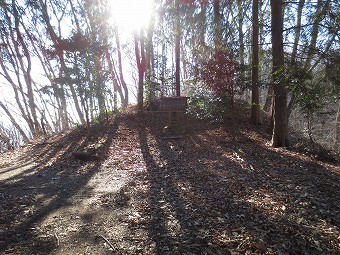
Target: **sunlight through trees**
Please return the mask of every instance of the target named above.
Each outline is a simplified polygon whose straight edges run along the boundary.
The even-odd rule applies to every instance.
[[[272,145],[277,147],[289,145],[289,124],[292,112],[300,112],[308,121],[306,135],[312,136],[314,116],[324,107],[337,108],[338,90],[327,88],[340,86],[327,71],[328,55],[339,53],[340,5],[338,1],[328,0],[309,1],[303,0],[292,2],[283,1],[219,0],[114,0],[93,0],[73,1],[65,0],[31,1],[5,0],[0,2],[0,55],[1,90],[5,92],[0,95],[0,110],[1,116],[0,129],[4,150],[34,138],[44,137],[78,125],[90,125],[92,121],[100,119],[109,114],[126,109],[129,104],[137,102],[139,111],[156,109],[160,97],[189,96],[194,100],[189,101],[189,112],[199,111],[206,112],[204,105],[216,106],[221,113],[229,110],[227,99],[222,98],[218,90],[228,91],[234,97],[248,102],[251,109],[249,118],[253,124],[261,124],[262,108],[273,115],[273,127]],[[338,141],[338,128],[334,125],[328,136]],[[223,102],[224,107],[217,106],[216,102]],[[203,104],[194,105],[203,100]],[[223,59],[218,59],[223,52]]]

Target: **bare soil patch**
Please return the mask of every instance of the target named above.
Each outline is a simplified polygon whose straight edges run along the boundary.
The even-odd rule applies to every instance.
[[[182,121],[185,135],[171,139],[164,137],[163,130],[168,116],[163,113],[146,113],[139,115],[131,112],[118,115],[93,126],[90,140],[86,135],[86,130],[79,128],[1,155],[0,170],[0,254],[7,254],[224,254],[340,254],[340,172],[339,161],[324,162],[308,155],[300,148],[271,148],[265,125],[258,127],[249,126],[247,118],[247,110],[239,106],[235,128],[231,126],[232,121],[222,126],[187,118]],[[75,157],[74,152],[82,151],[92,147],[90,159],[80,160]]]

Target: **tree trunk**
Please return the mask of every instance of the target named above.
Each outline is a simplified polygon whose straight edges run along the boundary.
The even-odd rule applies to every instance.
[[[220,0],[214,0],[213,4],[214,20],[214,25],[213,23],[214,29],[214,38],[215,50],[217,50],[221,48],[222,40],[222,26],[221,22],[220,5]]]
[[[43,19],[46,24],[47,28],[47,31],[54,45],[53,45],[57,53],[60,63],[59,74],[59,78],[62,78],[65,72],[66,68],[63,49],[62,50],[61,44],[62,46],[62,41],[60,37],[55,32],[53,27],[50,22],[50,18],[48,13],[46,4],[42,0],[38,0],[41,6],[42,15]],[[67,108],[66,97],[63,84],[59,84],[58,91],[60,92],[55,95],[55,97],[60,97],[60,108],[58,109],[61,123],[62,127],[63,130],[69,128],[69,122]]]
[[[336,150],[340,151],[340,99],[338,99],[338,107],[336,119],[335,128],[335,137],[334,146]]]
[[[258,125],[260,124],[260,103],[259,82],[259,46],[258,42],[259,34],[259,28],[258,9],[259,7],[258,0],[253,0],[252,17],[253,22],[252,35],[252,91],[251,114],[251,124]]]
[[[326,13],[329,8],[329,6],[330,0],[327,0],[325,4],[323,0],[318,0],[317,4],[317,8],[311,34],[310,37],[311,37],[311,41],[305,62],[305,70],[309,72],[310,66],[311,68],[312,59],[316,51],[316,47],[319,30],[319,24],[324,18]]]
[[[273,85],[272,81],[270,85],[269,83],[268,92],[267,90],[267,95],[265,103],[263,107],[263,110],[266,112],[270,112],[272,106],[273,98]]]
[[[162,50],[161,71],[161,96],[162,98],[165,94],[166,80],[165,75],[166,77],[167,63],[167,58],[165,57],[167,53],[166,48],[166,43],[163,39],[162,46]]]
[[[305,2],[305,0],[300,0],[298,5],[297,18],[297,22],[295,30],[295,36],[292,53],[291,57],[290,62],[293,67],[296,63],[296,59],[298,47],[300,39],[301,34],[302,14],[303,9]],[[296,95],[293,93],[291,93],[290,101],[289,101],[287,109],[287,118],[289,121],[289,118],[294,108],[296,101]]]
[[[175,41],[175,61],[176,69],[175,74],[176,96],[179,97],[180,97],[180,48],[181,36],[180,17],[180,10],[179,1],[181,0],[176,0],[176,22]]]
[[[125,102],[125,97],[124,97],[122,89],[118,81],[115,69],[112,58],[108,50],[106,50],[106,57],[108,64],[109,72],[111,76],[113,83],[115,98],[116,96],[116,91],[119,94],[121,103]],[[116,107],[117,102],[116,98],[114,103],[115,105],[115,109]]]
[[[200,50],[206,49],[205,48],[206,46],[205,41],[206,23],[206,6],[207,4],[205,0],[201,0],[200,2],[200,6],[201,10],[199,15],[199,19],[198,24],[199,24],[198,29],[199,34],[198,37],[199,46]]]
[[[245,64],[244,55],[245,51],[244,38],[243,25],[244,21],[242,4],[242,0],[238,0],[237,2],[238,12],[238,26],[239,44],[239,52],[240,70],[240,78],[241,84],[244,84],[245,80]]]
[[[94,54],[94,62],[96,70],[95,75],[94,73],[95,79],[95,93],[98,103],[99,110],[99,114],[102,115],[106,113],[106,107],[104,91],[103,87],[105,86],[103,84],[102,71],[101,54],[97,52],[97,53]]]
[[[145,81],[147,85],[148,91],[148,97],[147,99],[150,106],[151,102],[155,99],[155,89],[156,89],[154,84],[154,61],[153,50],[154,52],[153,45],[153,38],[154,26],[155,18],[156,17],[152,16],[147,30],[146,51],[146,66]]]
[[[0,106],[5,112],[10,119],[12,123],[16,128],[18,130],[24,141],[24,142],[28,142],[29,140],[29,139],[26,134],[17,122],[11,113],[5,105],[0,101]]]
[[[128,105],[129,100],[128,97],[128,90],[127,85],[124,79],[122,61],[121,50],[119,34],[118,35],[118,31],[115,31],[116,43],[117,47],[118,61],[118,69],[120,81],[123,88],[124,94],[124,100],[122,103],[125,110]]]
[[[143,33],[141,29],[139,38],[138,37],[136,32],[134,40],[135,40],[135,55],[137,64],[138,72],[138,81],[137,100],[137,110],[141,112],[142,110],[143,112],[144,96],[144,77],[146,65],[145,56],[144,41],[144,37]],[[138,43],[138,38],[140,42],[140,50]]]
[[[82,124],[85,124],[85,121],[83,113],[81,110],[79,103],[79,101],[74,87],[73,84],[69,84],[70,89],[73,100],[75,104],[75,106],[79,119]]]
[[[291,60],[290,62],[295,65],[297,53],[299,41],[300,41],[301,29],[301,25],[302,13],[305,2],[305,0],[300,0],[298,5],[297,18],[297,22],[295,30],[295,35],[293,47],[291,58]]]
[[[271,8],[271,16],[272,38],[273,73],[274,95],[274,125],[272,137],[272,147],[285,147],[289,146],[288,128],[287,111],[287,93],[284,82],[283,75],[284,62],[283,39],[283,4],[282,0],[270,0]]]
[[[56,96],[60,97],[60,108],[58,109],[61,123],[61,126],[62,130],[65,130],[69,128],[69,120],[68,116],[67,103],[65,91],[64,84],[59,84],[55,85],[58,86],[58,91]],[[59,72],[59,77],[62,77],[65,72],[66,68],[66,66],[64,62],[63,52],[60,52],[59,54],[59,58],[62,59],[61,64],[61,66]]]
[[[15,23],[15,30],[17,38],[18,43],[15,44],[15,46],[18,58],[23,74],[27,89],[28,104],[30,113],[33,123],[33,128],[32,133],[33,137],[40,135],[41,129],[36,110],[36,105],[34,97],[32,82],[31,73],[31,58],[30,53],[24,40],[19,27],[20,22],[18,13],[15,1],[13,0],[12,1],[13,14]],[[23,57],[19,49],[18,45],[21,45],[24,56],[26,60],[26,65],[24,64]]]
[[[11,76],[6,68],[6,67],[1,57],[0,59],[0,64],[4,73],[3,72],[3,77],[10,83],[14,93],[14,97],[17,105],[20,110],[21,114],[23,118],[26,122],[31,132],[33,132],[34,127],[33,122],[29,114],[27,109],[26,102],[23,91],[22,86],[20,83],[19,72],[16,72],[17,80],[18,80],[18,84],[17,86],[13,80],[12,80]],[[15,63],[13,59],[11,57],[10,59],[11,64],[14,68],[15,67]],[[20,95],[22,95],[23,103],[22,105],[20,98]],[[22,106],[26,106],[26,109]]]

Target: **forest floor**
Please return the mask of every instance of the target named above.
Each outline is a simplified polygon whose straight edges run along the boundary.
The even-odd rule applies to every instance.
[[[0,254],[56,254],[197,254],[216,255],[231,254],[340,254],[340,169],[338,156],[308,147],[303,139],[293,138],[293,146],[289,148],[270,148],[270,135],[266,131],[268,124],[264,117],[263,125],[256,127],[248,124],[248,109],[238,104],[235,122],[230,119],[223,125],[211,124],[187,116],[181,120],[183,136],[166,137],[163,131],[168,116],[164,113],[151,112],[138,115],[131,110],[93,125],[91,129],[91,137],[86,136],[86,129],[79,127],[42,141],[33,142],[14,151],[0,154]]]

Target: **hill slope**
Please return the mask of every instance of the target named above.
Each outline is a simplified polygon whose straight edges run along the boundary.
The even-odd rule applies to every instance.
[[[2,154],[0,165],[0,254],[265,254],[339,254],[340,222],[340,171],[339,162],[325,163],[293,150],[271,148],[268,144],[270,137],[265,131],[265,126],[256,128],[248,125],[246,108],[239,108],[235,128],[229,123],[219,126],[188,118],[182,119],[185,135],[171,138],[164,137],[163,130],[168,116],[163,113],[148,113],[138,116],[132,111],[111,118],[92,127],[91,137],[87,137],[84,129],[78,128],[51,138],[47,141],[28,145],[15,151]]]

